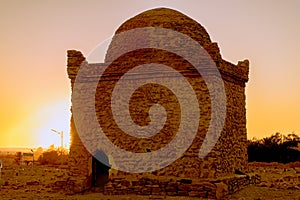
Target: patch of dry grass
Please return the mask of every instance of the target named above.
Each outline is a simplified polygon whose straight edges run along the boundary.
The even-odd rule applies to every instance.
[[[0,190],[0,200],[13,199],[53,199],[80,200],[87,199],[94,200],[99,199],[108,200],[126,200],[135,199],[139,200],[152,199],[169,199],[171,200],[198,199],[202,198],[177,197],[151,196],[124,195],[120,196],[109,196],[98,193],[90,193],[67,196],[61,192],[54,192],[51,187],[51,186],[55,181],[60,180],[67,174],[67,168],[63,167],[43,166],[17,166],[13,161],[13,156],[1,158],[6,164],[2,171],[2,186]],[[261,175],[262,184],[255,186],[250,186],[234,194],[227,197],[226,199],[238,199],[242,200],[253,199],[259,200],[268,199],[274,200],[279,199],[300,200],[300,162],[297,162],[284,165],[279,163],[249,163],[249,170]],[[293,189],[285,187],[285,184],[296,185]]]

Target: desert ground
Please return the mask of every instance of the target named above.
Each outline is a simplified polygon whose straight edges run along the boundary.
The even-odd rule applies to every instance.
[[[61,180],[67,173],[67,166],[31,165],[27,166],[25,165],[19,166],[4,158],[1,158],[4,164],[2,169],[1,180],[0,199],[6,200],[11,199],[59,199],[63,200],[100,199],[106,200],[133,199],[200,199],[198,198],[176,197],[146,196],[105,196],[99,193],[94,193],[88,192],[84,194],[72,195],[66,195],[61,191],[55,191],[52,186],[56,180]],[[257,185],[252,185],[245,188],[232,195],[227,196],[225,199],[238,199],[242,200],[250,199],[255,200],[274,199],[300,200],[300,162],[285,164],[273,163],[249,163],[249,172],[254,172],[261,175],[261,183]]]

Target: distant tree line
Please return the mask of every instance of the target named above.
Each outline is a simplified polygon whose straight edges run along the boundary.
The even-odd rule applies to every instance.
[[[279,133],[275,133],[269,137],[266,137],[262,139],[254,139],[248,140],[248,159],[250,163],[254,161],[259,162],[275,162],[286,163],[291,162],[300,161],[300,137],[296,134],[293,133],[286,136]]]

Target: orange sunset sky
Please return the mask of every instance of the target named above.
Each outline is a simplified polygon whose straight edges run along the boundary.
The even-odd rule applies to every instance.
[[[0,102],[0,147],[48,147],[53,142],[57,147],[60,143],[60,137],[49,129],[64,131],[66,137],[65,146],[69,143],[69,128],[70,86],[66,70],[66,50],[71,49],[78,49],[86,55],[100,43],[113,35],[118,26],[127,19],[146,10],[157,7],[167,7],[178,10],[194,19],[204,26],[210,35],[212,40],[218,43],[223,58],[233,63],[246,59],[250,59],[250,79],[247,85],[246,93],[247,101],[247,129],[249,138],[256,137],[261,138],[277,132],[285,134],[293,132],[300,134],[300,61],[300,1],[295,0],[281,1],[273,0],[255,1],[227,1],[177,0],[147,0],[105,0],[97,1],[45,0],[41,1],[35,0],[1,0],[0,5],[0,78],[1,95]]]

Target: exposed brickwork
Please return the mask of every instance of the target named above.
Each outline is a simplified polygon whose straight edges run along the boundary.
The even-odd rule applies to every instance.
[[[114,179],[107,183],[103,191],[104,194],[113,195],[135,194],[140,195],[178,196],[202,197],[212,199],[220,199],[228,194],[232,194],[250,184],[258,184],[260,181],[260,176],[253,174],[249,175],[237,175],[221,179],[213,180],[193,181],[189,179],[175,179],[163,180],[147,178],[143,178],[136,180],[130,180],[130,181],[125,178]]]
[[[180,116],[180,110],[174,94],[164,87],[152,85],[136,92],[130,102],[132,106],[140,108],[139,110],[130,110],[136,123],[143,125],[147,124],[149,108],[155,101],[162,104],[170,115],[163,130],[156,135],[149,138],[138,139],[123,133],[113,121],[110,104],[113,87],[123,74],[138,65],[149,62],[157,62],[173,68],[182,74],[194,89],[200,106],[201,114],[198,131],[195,139],[184,155],[169,166],[151,173],[137,174],[141,177],[152,176],[174,178],[213,179],[218,180],[222,177],[234,174],[235,169],[243,171],[247,170],[247,142],[245,96],[245,84],[248,80],[249,64],[248,60],[242,61],[235,65],[222,59],[218,45],[210,40],[209,35],[201,25],[179,12],[168,9],[154,9],[138,15],[122,24],[116,33],[140,27],[161,27],[176,30],[191,37],[204,47],[216,64],[221,74],[225,88],[227,100],[227,110],[224,128],[218,141],[212,151],[203,159],[198,158],[198,154],[209,125],[211,117],[211,104],[207,87],[201,75],[185,60],[177,55],[162,50],[144,49],[128,53],[115,60],[104,73],[99,82],[99,69],[104,68],[106,64],[88,64],[83,55],[77,50],[68,50],[68,60],[67,69],[72,88],[74,84],[78,70],[81,64],[88,65],[90,71],[93,75],[80,80],[89,84],[98,81],[97,92],[95,96],[90,96],[81,90],[83,98],[96,98],[96,115],[108,137],[114,144],[124,149],[134,152],[145,152],[146,148],[154,151],[169,143],[176,133],[179,121],[176,117]],[[143,194],[154,193],[172,195],[193,196],[217,198],[217,190],[234,191],[236,186],[229,181],[225,182],[226,186],[209,182],[208,185],[181,184],[177,182],[155,183],[155,179],[149,184],[137,184],[136,188],[133,183],[125,179],[121,187],[129,193]],[[79,192],[91,187],[92,165],[92,156],[83,145],[78,135],[72,117],[71,126],[70,168],[69,179],[73,192]],[[113,193],[122,191],[113,184],[116,182],[110,182],[106,187],[105,193]],[[252,179],[244,178],[235,178],[232,182],[240,182],[237,187],[249,184]],[[111,44],[106,56],[106,61],[110,61],[110,56],[115,47]],[[177,77],[168,77],[167,81],[173,82]],[[123,176],[128,174],[117,171],[117,176]],[[150,99],[145,98],[144,93],[149,94]],[[91,141],[97,140],[91,133]],[[218,79],[212,75],[211,80]],[[83,115],[89,111],[83,110]],[[162,190],[161,184],[165,185]],[[123,162],[126,164],[126,157]]]

